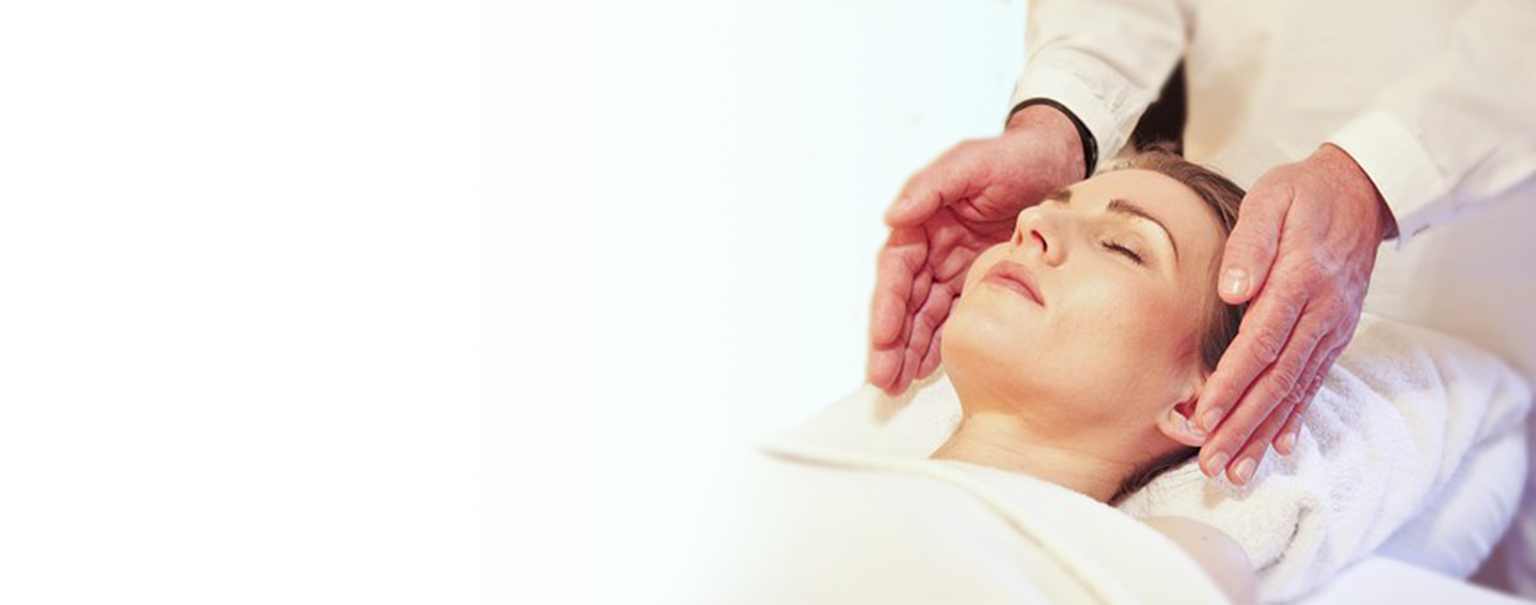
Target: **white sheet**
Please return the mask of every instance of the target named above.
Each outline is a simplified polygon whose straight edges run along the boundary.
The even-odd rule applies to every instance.
[[[754,488],[747,493],[722,558],[715,586],[704,598],[711,603],[1224,603],[1225,599],[1192,559],[1161,534],[1114,509],[1070,490],[1019,474],[965,464],[853,452],[781,440],[772,446],[782,457],[761,456],[741,470]]]

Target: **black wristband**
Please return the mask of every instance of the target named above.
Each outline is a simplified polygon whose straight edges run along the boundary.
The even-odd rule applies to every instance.
[[[1092,177],[1096,166],[1098,153],[1096,139],[1083,122],[1070,110],[1058,102],[1045,98],[1032,98],[1019,103],[1009,112],[1006,122],[1011,119],[1014,114],[1028,107],[1035,105],[1045,105],[1057,109],[1068,117],[1076,129],[1080,138],[1085,166],[1085,179]]]

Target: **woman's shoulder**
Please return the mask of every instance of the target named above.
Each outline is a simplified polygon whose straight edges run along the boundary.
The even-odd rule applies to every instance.
[[[1199,521],[1184,517],[1167,516],[1143,519],[1143,522],[1178,544],[1193,557],[1221,588],[1233,603],[1255,603],[1257,583],[1256,575],[1250,560],[1240,544],[1219,529]]]

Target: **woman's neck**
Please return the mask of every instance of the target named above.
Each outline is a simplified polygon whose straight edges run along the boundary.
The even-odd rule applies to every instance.
[[[1044,435],[1023,418],[1015,414],[993,410],[967,413],[954,433],[931,457],[968,462],[1027,474],[1085,494],[1100,501],[1107,501],[1118,489],[1123,479],[1135,469],[1135,461],[1104,457],[1098,453],[1112,450],[1125,451],[1125,444],[1097,444],[1088,435]]]

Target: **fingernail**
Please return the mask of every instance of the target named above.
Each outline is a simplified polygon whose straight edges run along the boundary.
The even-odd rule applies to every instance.
[[[1248,277],[1247,272],[1241,269],[1233,268],[1225,271],[1221,281],[1223,291],[1229,295],[1235,296],[1239,296],[1245,293],[1248,287]]]
[[[1186,426],[1189,433],[1198,438],[1203,439],[1207,436],[1207,432],[1192,420],[1186,419]]]
[[[885,215],[887,219],[892,218],[901,213],[904,209],[908,207],[911,203],[909,198],[901,198],[889,208]]]
[[[1207,474],[1213,478],[1218,476],[1224,471],[1229,458],[1228,454],[1222,453],[1218,453],[1211,458],[1208,466],[1210,470]]]
[[[1203,428],[1207,431],[1213,431],[1223,418],[1223,410],[1219,409],[1215,409],[1208,412],[1203,418]]]
[[[1236,468],[1236,473],[1240,482],[1245,483],[1250,480],[1256,468],[1256,464],[1252,457],[1241,461]]]
[[[1295,434],[1292,432],[1287,432],[1281,436],[1279,443],[1277,445],[1278,448],[1283,451],[1285,455],[1290,455],[1293,451],[1295,439]]]

